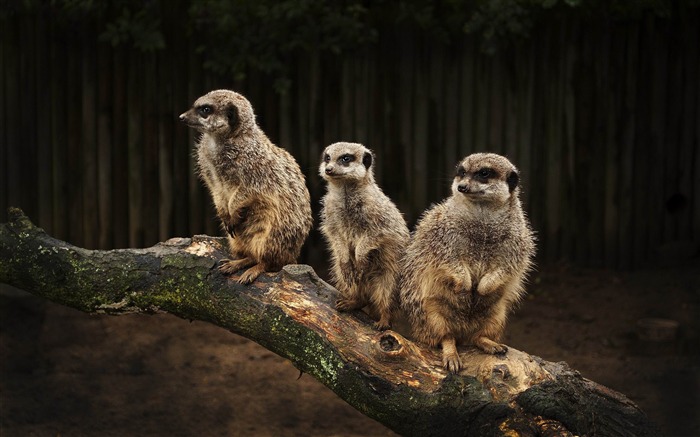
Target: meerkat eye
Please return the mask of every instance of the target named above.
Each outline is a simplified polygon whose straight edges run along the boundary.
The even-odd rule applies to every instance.
[[[494,171],[492,169],[488,168],[483,168],[479,170],[478,170],[475,175],[480,179],[486,180],[494,175]]]
[[[208,117],[213,111],[213,109],[211,105],[203,105],[198,108],[198,110],[199,114],[204,117]]]
[[[325,154],[323,158],[323,159],[325,163],[329,163],[331,159],[331,158],[329,154]]]
[[[457,176],[461,178],[465,177],[466,175],[466,171],[463,167],[459,166],[457,170]]]
[[[340,157],[340,161],[345,164],[349,163],[355,160],[355,156],[350,154],[346,154]]]

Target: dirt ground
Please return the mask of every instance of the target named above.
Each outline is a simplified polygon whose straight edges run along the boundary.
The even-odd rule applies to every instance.
[[[169,315],[112,317],[87,315],[5,287],[0,294],[0,435],[7,436],[298,436],[390,436],[393,432],[360,414],[313,378],[299,373],[288,361],[243,338],[205,323],[184,321]],[[626,394],[660,425],[666,436],[700,435],[700,260],[694,259],[675,266],[625,273],[554,266],[540,269],[532,278],[528,297],[508,322],[506,344],[551,361],[565,361],[588,378]],[[637,321],[650,317],[669,318],[681,324],[675,340],[654,342],[639,339]]]

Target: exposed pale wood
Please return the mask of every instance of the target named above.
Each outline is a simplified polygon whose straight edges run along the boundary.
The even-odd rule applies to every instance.
[[[0,281],[84,312],[115,315],[167,312],[185,319],[205,321],[247,337],[292,362],[299,369],[315,377],[358,410],[403,435],[469,436],[554,435],[546,432],[554,428],[560,436],[583,435],[658,436],[658,430],[632,402],[620,394],[582,377],[563,363],[551,363],[512,348],[502,357],[484,354],[473,349],[460,350],[464,369],[459,375],[449,374],[441,367],[439,351],[414,343],[394,331],[375,331],[365,316],[336,312],[332,305],[338,294],[306,265],[287,265],[281,272],[265,274],[249,287],[221,275],[216,262],[225,255],[224,240],[205,236],[172,239],[149,248],[102,251],[86,250],[55,239],[33,225],[19,209],[9,209],[9,223],[0,225]]]

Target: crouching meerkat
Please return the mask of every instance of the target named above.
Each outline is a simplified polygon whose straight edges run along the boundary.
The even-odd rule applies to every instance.
[[[180,115],[179,119],[202,134],[196,149],[198,173],[210,192],[219,218],[228,235],[230,253],[233,259],[223,260],[219,268],[225,275],[247,268],[238,281],[245,284],[255,280],[262,272],[279,270],[283,265],[296,262],[303,244],[312,226],[310,199],[304,176],[294,158],[285,150],[274,145],[256,123],[254,111],[249,101],[240,94],[229,90],[214,90],[197,99],[191,109]]]
[[[441,345],[444,366],[455,373],[460,369],[461,363],[456,347],[457,343],[472,344],[488,354],[501,354],[507,352],[507,347],[499,342],[504,329],[508,312],[524,293],[524,280],[531,267],[535,248],[534,237],[519,200],[519,176],[516,167],[504,157],[489,153],[478,153],[467,156],[459,163],[452,187],[452,195],[426,211],[418,222],[403,263],[401,302],[411,322],[415,338],[433,347]]]
[[[376,184],[373,172],[373,153],[362,145],[355,143],[339,142],[329,146],[324,150],[319,170],[321,177],[327,181],[327,192],[321,201],[322,205],[320,230],[326,241],[331,255],[331,279],[341,295],[335,306],[340,311],[348,311],[369,306],[369,313],[380,319],[373,325],[378,329],[386,329],[390,327],[392,313],[397,305],[400,263],[409,239],[409,233],[405,220],[395,205]]]

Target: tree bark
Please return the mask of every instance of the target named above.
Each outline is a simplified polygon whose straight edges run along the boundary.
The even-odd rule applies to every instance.
[[[486,355],[471,348],[460,349],[464,370],[456,376],[442,369],[439,351],[413,342],[394,331],[376,332],[362,313],[342,314],[332,308],[338,291],[318,277],[309,265],[288,265],[281,272],[264,274],[248,287],[220,274],[216,263],[226,255],[224,239],[205,236],[175,238],[149,248],[102,251],[86,250],[53,238],[34,225],[19,209],[9,208],[9,222],[0,225],[0,281],[84,312],[115,315],[166,312],[184,319],[205,321],[246,337],[289,360],[301,371],[312,375],[356,409],[402,435],[510,436],[514,435],[551,436],[558,435],[644,436],[659,435],[658,429],[637,406],[621,394],[586,379],[563,363],[551,363],[512,348],[502,357]]]

